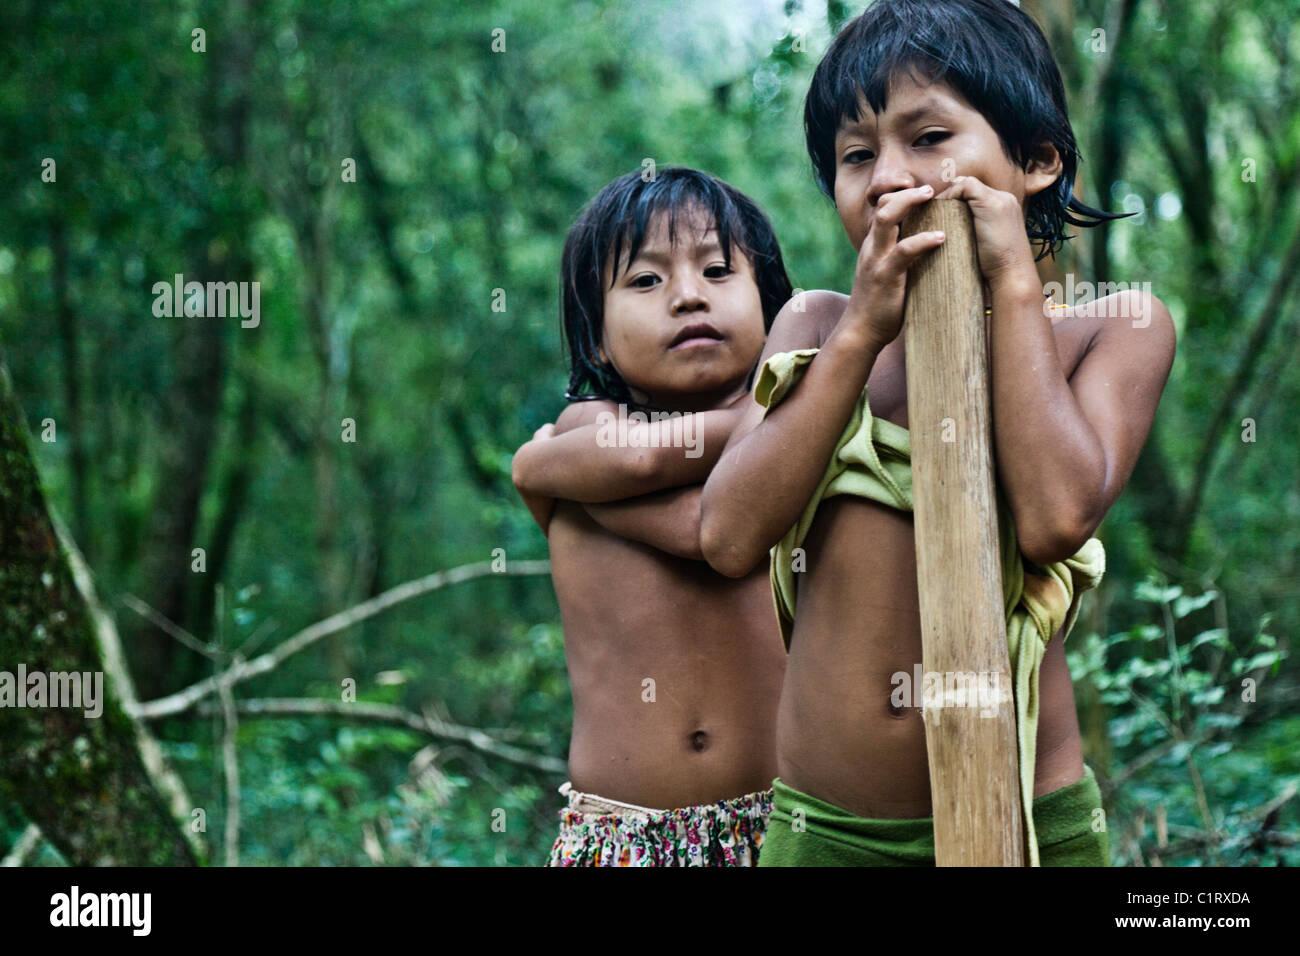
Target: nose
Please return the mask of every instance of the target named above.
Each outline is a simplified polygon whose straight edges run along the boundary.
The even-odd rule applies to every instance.
[[[671,310],[674,315],[686,314],[697,311],[707,310],[708,304],[703,288],[698,277],[691,273],[673,279],[670,306]]]
[[[903,164],[900,152],[882,145],[882,152],[877,158],[873,167],[871,183],[867,195],[868,205],[874,209],[881,197],[888,193],[917,186],[917,180]]]

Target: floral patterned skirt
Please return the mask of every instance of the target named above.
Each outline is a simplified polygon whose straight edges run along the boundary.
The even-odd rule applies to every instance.
[[[568,795],[569,806],[560,812],[560,832],[550,854],[548,866],[755,866],[773,805],[771,789],[705,805],[668,810],[643,808],[574,791],[567,782],[559,791]]]

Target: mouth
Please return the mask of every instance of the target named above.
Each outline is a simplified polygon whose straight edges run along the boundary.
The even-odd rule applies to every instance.
[[[669,344],[669,350],[690,348],[720,344],[723,340],[722,334],[712,326],[706,323],[694,323],[681,328]]]

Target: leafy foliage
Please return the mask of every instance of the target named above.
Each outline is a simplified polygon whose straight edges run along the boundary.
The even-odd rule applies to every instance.
[[[1081,649],[1068,655],[1076,685],[1089,684],[1098,692],[1113,764],[1104,781],[1117,825],[1111,824],[1115,863],[1204,863],[1208,865],[1295,865],[1300,855],[1295,839],[1284,834],[1288,822],[1293,833],[1297,816],[1295,804],[1277,800],[1300,787],[1292,734],[1300,725],[1300,717],[1284,714],[1290,692],[1277,676],[1288,651],[1267,630],[1271,616],[1265,613],[1251,636],[1235,640],[1223,626],[1193,632],[1195,613],[1216,603],[1221,617],[1223,594],[1214,588],[1191,596],[1181,587],[1149,579],[1133,585],[1133,595],[1159,617],[1158,623],[1140,623],[1107,638],[1088,634]],[[1261,802],[1271,809],[1260,814]]]

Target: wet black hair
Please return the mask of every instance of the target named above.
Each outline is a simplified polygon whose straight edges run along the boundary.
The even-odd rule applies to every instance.
[[[843,120],[859,121],[859,93],[877,114],[884,109],[891,80],[900,70],[915,70],[931,82],[946,82],[982,114],[997,133],[1007,157],[1025,170],[1035,145],[1049,140],[1062,158],[1063,172],[1053,185],[1026,199],[1025,218],[1028,237],[1042,247],[1035,260],[1054,254],[1067,239],[1065,223],[1086,228],[1134,214],[1112,214],[1085,205],[1072,195],[1080,156],[1068,115],[1063,81],[1047,41],[1033,19],[1009,0],[878,0],[840,31],[815,71],[805,102],[804,124],[807,147],[820,188],[833,200],[836,171],[835,137]]]
[[[603,339],[605,282],[604,270],[611,268],[611,289],[620,263],[629,268],[657,214],[668,213],[669,242],[676,242],[677,216],[696,208],[708,215],[729,269],[734,244],[750,261],[760,297],[765,331],[769,331],[776,315],[793,294],[777,239],[768,220],[754,201],[730,185],[706,173],[686,167],[669,166],[650,173],[635,170],[611,182],[585,207],[566,238],[561,261],[561,322],[569,356],[570,376],[565,398],[570,401],[602,398],[637,406],[626,383],[611,363],[601,359],[598,349]],[[757,363],[746,385],[751,386]]]

